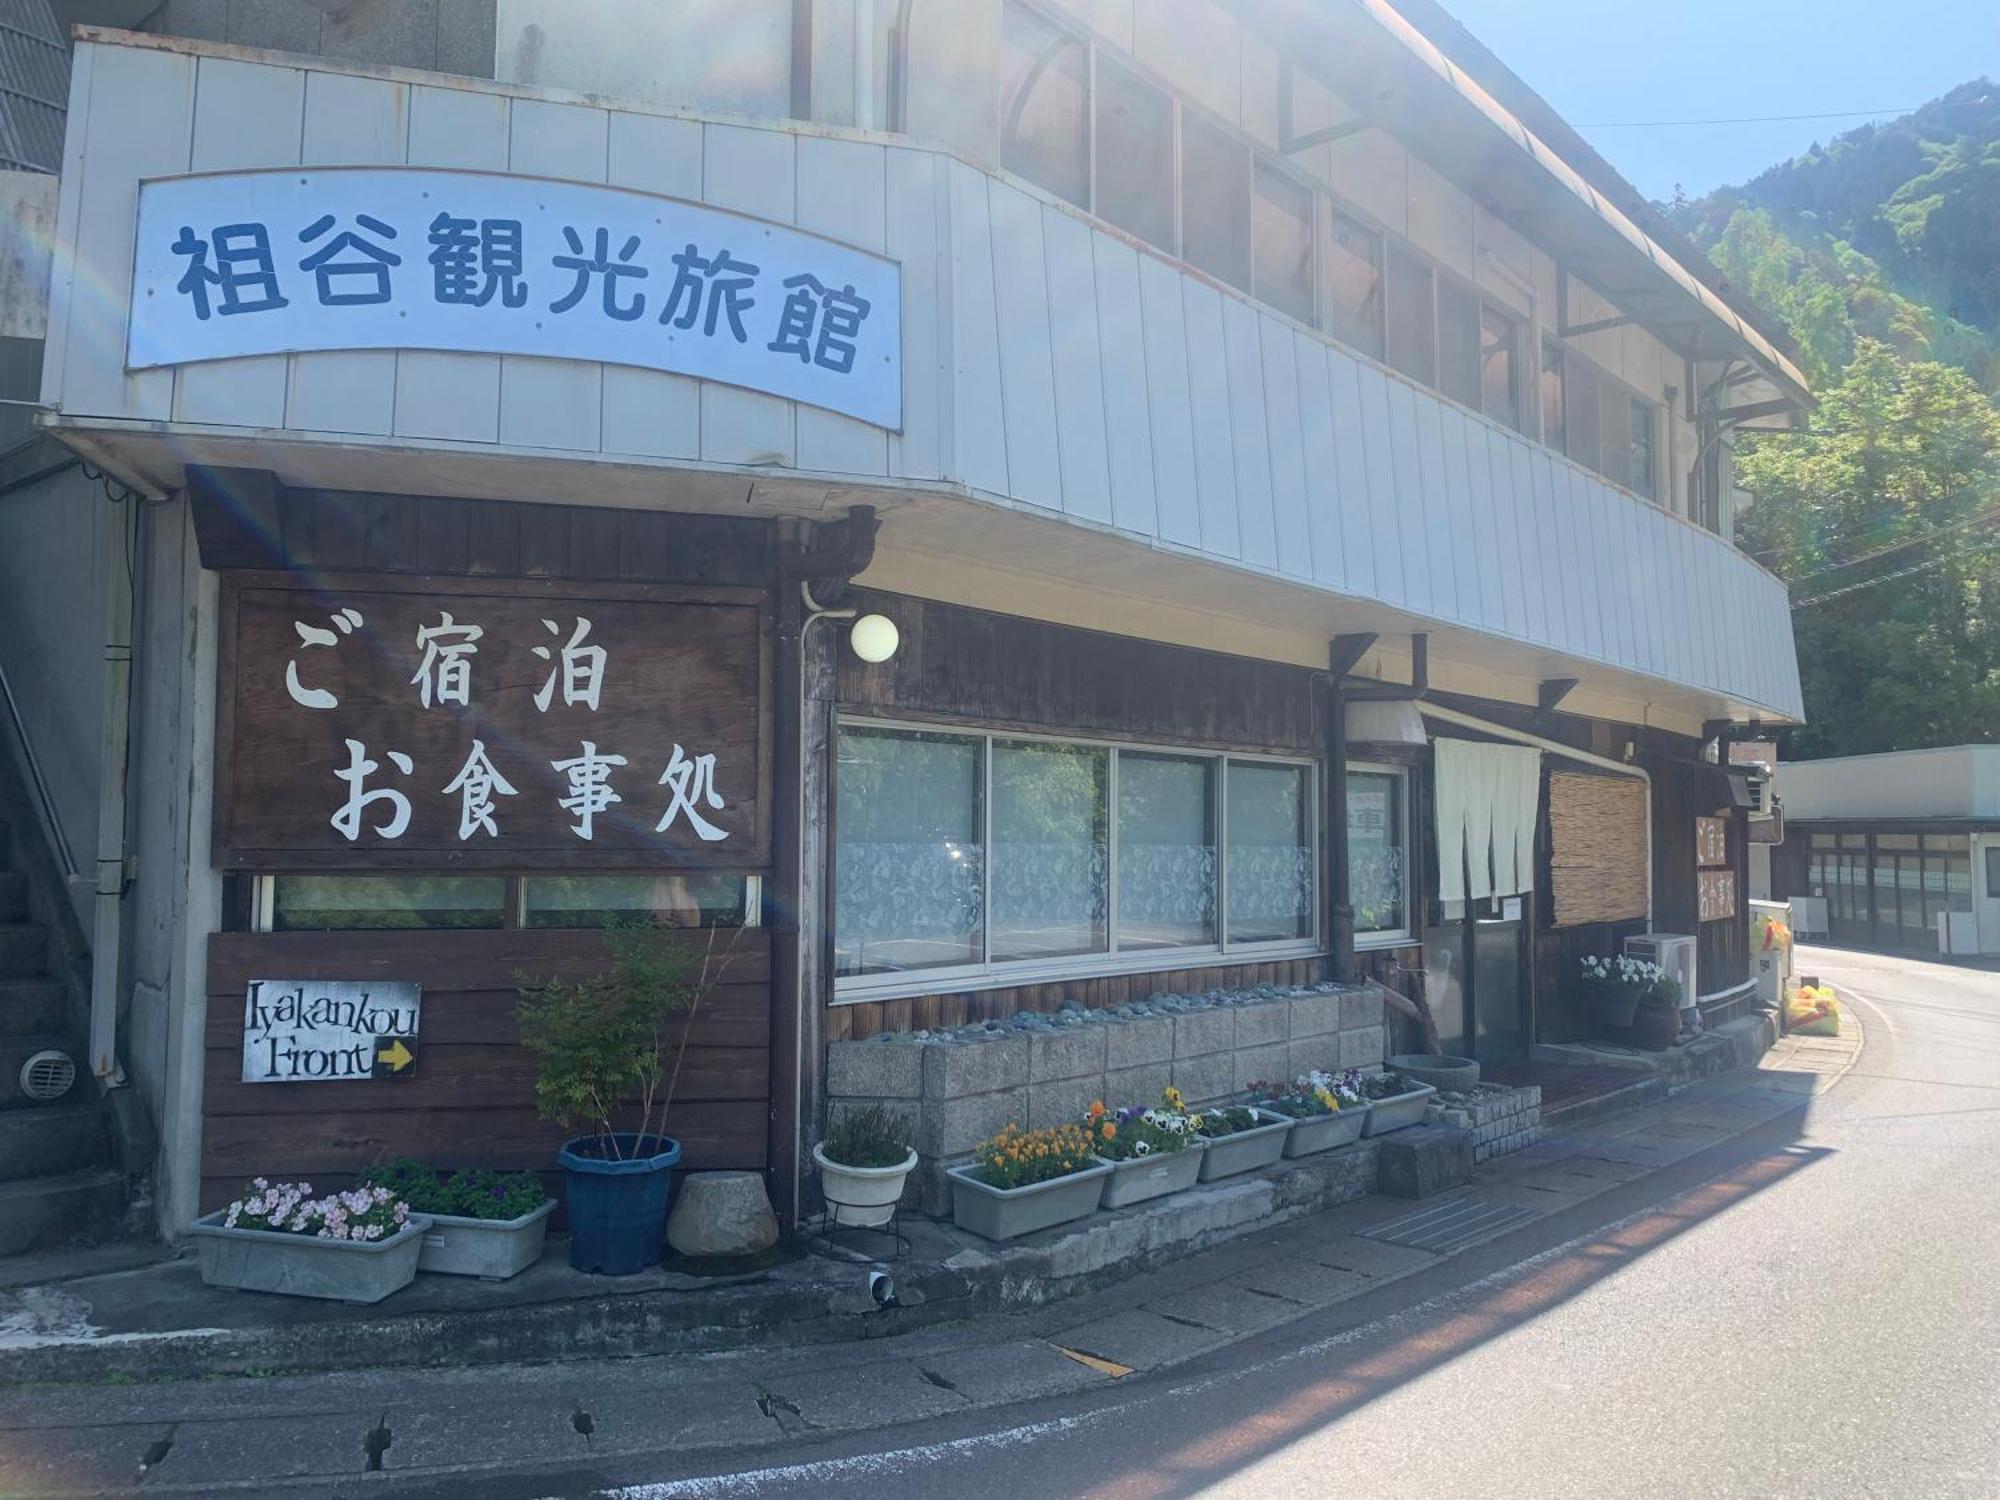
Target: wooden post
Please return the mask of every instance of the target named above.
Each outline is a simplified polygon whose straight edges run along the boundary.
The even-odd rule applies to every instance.
[[[772,878],[765,890],[762,920],[770,930],[772,1015],[768,1158],[770,1195],[781,1223],[797,1224],[801,1207],[800,1148],[805,1068],[805,1002],[801,983],[799,906],[802,802],[801,707],[803,601],[788,566],[802,550],[796,535],[797,522],[781,521],[776,575],[772,830]]]
[[[1328,855],[1329,931],[1332,977],[1343,983],[1356,979],[1355,960],[1354,917],[1349,880],[1345,680],[1377,638],[1373,633],[1337,636],[1330,642],[1326,739],[1327,778],[1326,815],[1326,839]]]

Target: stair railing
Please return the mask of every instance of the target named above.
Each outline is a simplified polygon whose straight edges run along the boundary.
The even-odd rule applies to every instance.
[[[81,883],[82,878],[31,740],[17,699],[6,673],[4,663],[0,663],[0,700],[4,703],[28,778],[45,836],[59,864],[65,881],[71,885]]]

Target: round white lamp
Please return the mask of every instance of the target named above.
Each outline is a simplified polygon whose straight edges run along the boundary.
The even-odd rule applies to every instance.
[[[887,661],[896,653],[900,643],[899,632],[894,622],[885,615],[871,613],[855,620],[850,630],[850,643],[856,655],[865,662],[877,664]]]

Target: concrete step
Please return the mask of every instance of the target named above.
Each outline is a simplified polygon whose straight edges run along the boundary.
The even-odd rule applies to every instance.
[[[61,1033],[69,1026],[68,998],[62,984],[52,979],[0,980],[0,1039],[39,1034]]]
[[[88,1098],[86,1091],[90,1086],[85,1065],[85,1051],[76,1041],[59,1033],[33,1033],[25,1035],[0,1037],[0,1114],[23,1109],[45,1108],[52,1104],[72,1104]],[[21,1069],[28,1058],[45,1049],[54,1049],[66,1053],[77,1066],[77,1079],[70,1092],[58,1100],[39,1101],[27,1098],[21,1091]]]
[[[33,923],[0,921],[0,979],[38,977],[46,974],[48,961],[48,937],[46,927]]]
[[[18,1108],[0,1112],[0,1182],[61,1175],[87,1170],[108,1168],[112,1163],[108,1120],[103,1106],[85,1096],[83,1102]]]
[[[28,912],[28,888],[27,877],[19,872],[0,868],[0,922],[9,923],[24,921]]]
[[[0,1183],[0,1257],[78,1240],[94,1240],[114,1236],[122,1229],[130,1193],[124,1175],[114,1170],[91,1170],[56,1176]]]

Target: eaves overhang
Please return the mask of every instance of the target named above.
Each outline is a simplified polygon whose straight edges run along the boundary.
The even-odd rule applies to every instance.
[[[1500,102],[1385,0],[1235,0],[1247,22],[1276,42],[1290,62],[1318,76],[1375,124],[1415,150],[1439,171],[1468,189],[1500,217],[1557,253],[1565,266],[1685,357],[1702,361],[1748,359],[1783,397],[1806,407],[1812,402],[1807,378],[1793,361]]]

